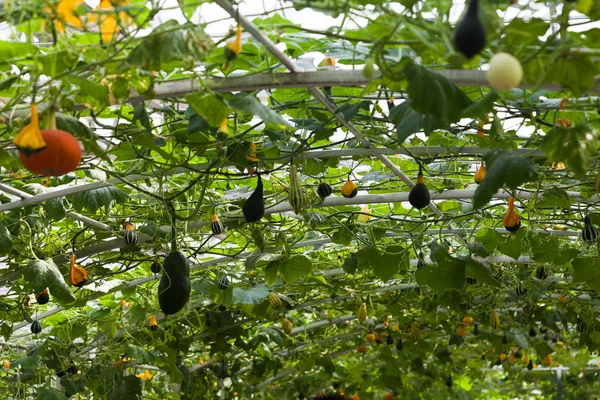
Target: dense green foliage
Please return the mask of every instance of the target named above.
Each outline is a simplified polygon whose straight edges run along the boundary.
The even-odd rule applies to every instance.
[[[543,2],[481,0],[478,9],[488,39],[483,50],[468,61],[452,43],[457,7],[450,1],[322,0],[289,2],[248,18],[291,58],[332,57],[293,83],[284,65],[245,29],[236,44],[236,20],[208,19],[218,5],[201,1],[102,0],[97,8],[78,0],[3,1],[0,16],[12,35],[0,44],[0,89],[2,120],[0,248],[1,263],[0,334],[3,338],[0,389],[17,399],[105,399],[296,398],[336,390],[365,399],[383,399],[387,392],[398,398],[549,398],[556,393],[558,375],[550,367],[563,366],[561,388],[571,398],[600,396],[598,374],[600,283],[597,141],[600,127],[597,75],[600,71],[599,0]],[[57,128],[73,133],[85,148],[79,170],[57,178],[36,177],[23,168],[12,140],[30,120],[29,103],[37,102],[43,128],[55,108]],[[478,68],[501,50],[513,54],[524,66],[522,87],[500,92],[489,88]],[[331,28],[301,26],[284,17],[301,10],[340,18]],[[79,265],[89,274],[80,288],[69,284],[69,272]],[[421,170],[424,182],[417,190],[419,211],[409,203],[409,191]],[[514,196],[515,209],[508,212],[514,234],[505,230],[508,197]],[[479,186],[473,177],[483,162],[488,172]],[[336,112],[315,97],[311,89],[322,91]],[[179,308],[191,295],[183,310],[165,318],[161,310]],[[209,36],[216,26],[230,31],[223,37]],[[548,18],[530,18],[532,9]],[[78,265],[68,265],[74,251]]]

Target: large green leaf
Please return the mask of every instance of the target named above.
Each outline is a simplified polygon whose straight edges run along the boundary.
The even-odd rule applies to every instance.
[[[572,261],[572,264],[574,271],[573,277],[576,282],[584,282],[592,289],[600,293],[600,259],[596,258],[577,258]]]
[[[52,296],[60,303],[64,305],[73,303],[77,300],[66,283],[56,264],[50,259],[48,260],[31,260],[23,269],[23,278],[34,293],[39,293],[48,288]]]
[[[306,256],[298,255],[292,257],[289,259],[282,262],[279,270],[285,282],[289,284],[294,282],[299,279],[311,273],[312,269],[312,262]]]
[[[547,154],[548,158],[554,161],[562,161],[570,167],[576,175],[583,176],[588,170],[591,157],[595,154],[598,133],[593,127],[586,123],[567,127],[561,127],[557,126],[550,130],[543,139],[541,143],[542,150]]]
[[[524,183],[537,180],[537,172],[534,163],[530,160],[514,154],[507,150],[495,149],[483,155],[487,170],[487,175],[483,181],[476,190],[473,200],[473,207],[477,209],[487,204],[500,189],[505,186],[513,190]]]
[[[125,347],[125,354],[129,357],[136,360],[141,361],[145,363],[152,363],[155,357],[155,355],[147,351],[141,347],[137,346],[133,344],[127,344]]]
[[[463,112],[472,102],[459,88],[444,77],[431,71],[426,68],[413,63],[404,67],[403,71],[408,82],[407,91],[411,101],[410,105],[413,109],[422,114],[435,116],[445,125],[459,121]]]
[[[493,287],[500,288],[501,286],[500,282],[493,277],[490,273],[489,269],[482,264],[470,258],[466,259],[466,276],[473,278],[482,283]]]
[[[431,115],[424,115],[414,110],[411,106],[411,100],[407,100],[397,106],[393,107],[390,111],[389,117],[396,123],[396,129],[397,133],[396,138],[398,144],[402,143],[410,136],[415,133],[422,131],[428,136],[436,129],[444,127],[444,123],[439,117]]]
[[[439,248],[434,254],[437,266],[431,265],[426,266],[419,269],[415,272],[415,277],[418,284],[424,286],[429,286],[436,292],[441,293],[448,289],[460,289],[464,286],[466,279],[466,262],[452,257],[445,249]]]
[[[239,93],[227,99],[226,103],[228,106],[237,111],[248,113],[256,116],[266,123],[270,123],[282,128],[291,128],[291,125],[277,113],[261,103],[256,97],[245,93]]]
[[[114,204],[122,204],[128,200],[128,196],[118,188],[111,186],[91,190],[84,192],[78,193],[72,196],[73,207],[78,211],[81,211],[85,209],[95,214],[100,208],[104,207],[108,213],[108,211]]]
[[[5,255],[9,254],[13,247],[13,243],[12,236],[4,224],[0,224],[0,255]]]
[[[53,388],[49,387],[41,387],[38,392],[37,395],[36,400],[67,400],[67,397],[61,392]]]
[[[406,270],[409,260],[403,247],[397,246],[387,247],[385,254],[382,252],[375,248],[363,248],[356,253],[359,269],[367,270],[371,270],[377,278],[385,282],[386,282],[392,278],[402,270]]]
[[[221,96],[210,94],[203,92],[197,92],[185,96],[186,99],[195,112],[205,120],[211,127],[219,127],[222,121],[226,119],[233,111],[226,105]]]
[[[261,287],[247,288],[241,288],[233,287],[233,302],[236,304],[248,304],[255,305],[259,304],[262,300],[268,296],[269,292],[268,287],[260,286]]]
[[[142,395],[141,382],[138,378],[133,375],[125,376],[119,379],[117,383],[116,387],[111,390],[108,395],[108,400],[134,400],[140,398]]]
[[[594,86],[594,79],[600,70],[598,63],[593,61],[590,57],[559,57],[548,70],[548,79],[552,82],[559,84],[572,91],[574,96],[581,96]]]

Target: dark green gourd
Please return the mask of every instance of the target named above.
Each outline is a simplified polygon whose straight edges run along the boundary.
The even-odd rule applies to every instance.
[[[454,41],[458,50],[469,59],[473,58],[477,54],[485,47],[486,41],[486,34],[484,26],[479,16],[479,0],[471,0],[468,6],[467,12],[457,26],[454,35]]]
[[[261,220],[264,215],[264,198],[263,185],[260,174],[257,174],[258,182],[255,190],[245,202],[242,208],[243,214],[247,222],[257,222]]]
[[[584,242],[589,245],[592,245],[596,243],[598,238],[598,230],[594,226],[589,215],[584,216],[584,227],[582,231],[581,237]]]
[[[180,252],[175,249],[164,260],[162,264],[163,268],[163,274],[159,283],[158,292],[159,305],[164,314],[169,315],[174,314],[181,310],[189,300],[191,289],[189,264],[187,258]]]
[[[417,178],[417,182],[410,192],[408,198],[410,204],[414,207],[420,210],[428,206],[430,202],[430,194],[424,182],[424,177],[420,171]]]

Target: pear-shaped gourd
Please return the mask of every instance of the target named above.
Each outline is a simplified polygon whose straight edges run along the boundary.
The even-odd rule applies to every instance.
[[[408,198],[410,204],[414,207],[420,210],[428,206],[430,202],[430,194],[424,182],[424,178],[422,173],[420,172],[417,178],[417,182],[410,192]]]
[[[598,235],[598,230],[594,226],[589,215],[584,216],[584,227],[581,234],[582,239],[586,244],[591,245],[597,243]]]
[[[459,23],[456,28],[454,36],[454,42],[458,50],[469,59],[473,58],[477,54],[485,47],[486,41],[486,34],[484,26],[479,15],[479,0],[470,0],[467,10],[463,18]]]
[[[318,185],[317,192],[317,193],[321,199],[324,199],[332,194],[332,187],[328,184],[326,182],[322,182]]]
[[[264,215],[264,193],[262,180],[260,174],[257,174],[258,182],[257,180],[257,185],[254,191],[250,196],[244,203],[242,208],[243,214],[247,222],[257,222],[261,220]]]
[[[40,305],[44,305],[48,303],[50,298],[49,297],[48,289],[46,289],[40,293],[36,293],[34,294],[37,302]]]
[[[579,318],[576,327],[577,332],[581,333],[585,333],[587,330],[587,324],[581,320]]]
[[[165,315],[169,315],[174,314],[181,310],[187,303],[189,299],[191,291],[189,261],[180,251],[173,251],[163,260],[163,273],[158,288],[158,298],[160,307]]]
[[[37,335],[38,334],[42,331],[42,328],[40,323],[37,319],[33,321],[30,327],[30,329],[32,333]]]
[[[221,290],[225,290],[229,287],[230,283],[228,277],[226,276],[222,276],[224,277],[221,277],[218,283],[218,288]]]

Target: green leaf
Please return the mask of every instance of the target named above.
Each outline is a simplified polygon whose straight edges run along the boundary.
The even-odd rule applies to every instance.
[[[177,21],[173,20],[169,20],[153,30],[151,34],[144,37],[134,49],[129,54],[126,60],[119,65],[119,71],[123,72],[131,68],[141,68],[147,71],[160,71],[165,67],[164,64],[185,60],[189,54],[189,50],[183,35],[183,31]]]
[[[477,279],[477,281],[482,283],[493,287],[500,288],[501,286],[500,282],[495,279],[490,273],[489,269],[482,264],[470,258],[466,259],[466,276]]]
[[[358,257],[356,253],[354,253],[345,259],[342,267],[345,272],[350,274],[354,274],[356,271],[358,267]]]
[[[437,266],[428,265],[416,271],[415,276],[417,283],[422,286],[429,286],[436,292],[441,293],[448,289],[460,289],[464,286],[466,279],[466,262],[452,257],[445,249],[439,248],[434,254]]]
[[[58,268],[52,260],[47,260],[32,260],[23,268],[23,278],[34,293],[39,293],[48,288],[53,297],[62,305],[71,304],[77,300],[66,283]]]
[[[478,101],[470,105],[463,110],[462,117],[465,118],[479,118],[486,115],[494,109],[494,105],[500,98],[500,94],[493,89],[491,92],[484,96]]]
[[[292,257],[288,260],[283,261],[279,269],[280,272],[285,282],[288,284],[292,283],[301,278],[302,278],[312,272],[312,263],[307,257],[300,255]]]
[[[262,286],[264,287],[256,287],[247,289],[234,287],[233,290],[233,300],[235,304],[247,304],[256,305],[260,303],[263,299],[267,297],[269,293],[269,288]]]
[[[527,232],[527,228],[521,228],[515,233],[507,236],[506,241],[498,246],[498,250],[502,253],[514,259],[518,259],[520,255],[526,253],[529,248],[528,243],[524,239]]]
[[[125,354],[129,357],[136,360],[141,361],[145,363],[152,363],[155,357],[155,355],[147,351],[141,347],[131,344],[127,344],[125,347]]]
[[[543,193],[541,199],[536,203],[536,207],[546,207],[562,209],[570,209],[571,205],[571,199],[569,195],[565,190],[556,188],[551,188]]]
[[[540,359],[544,359],[545,357],[553,352],[552,348],[546,343],[542,341],[540,342],[535,343],[534,347],[538,356]]]
[[[533,235],[531,246],[532,253],[532,257],[536,262],[541,263],[553,263],[558,258],[559,250],[559,244],[557,239],[554,235],[541,233]]]
[[[572,91],[574,96],[578,97],[582,95],[594,86],[594,78],[600,71],[597,64],[588,57],[560,57],[552,64],[552,68],[548,68],[548,73],[547,77],[551,82],[559,84]]]
[[[124,203],[129,199],[127,195],[116,187],[110,186],[95,189],[81,193],[78,193],[72,196],[72,202],[75,209],[79,211],[86,209],[95,214],[103,206],[108,214],[110,209],[114,204],[120,204]]]
[[[13,243],[12,236],[4,224],[0,224],[0,255],[5,255],[9,254],[13,247]]]
[[[185,98],[194,111],[213,127],[219,127],[222,121],[226,119],[232,112],[232,111],[225,103],[220,96],[203,92],[196,92],[198,93],[187,94]]]
[[[95,82],[80,76],[68,75],[65,79],[72,84],[80,88],[79,93],[85,97],[86,99],[93,100],[95,108],[101,108],[105,107],[109,105],[108,87]]]
[[[442,120],[438,117],[430,115],[424,115],[415,111],[411,106],[411,100],[407,100],[397,106],[393,107],[390,111],[389,116],[396,124],[396,129],[397,133],[396,138],[398,144],[402,143],[410,136],[415,133],[422,131],[428,136],[430,135],[433,130],[441,128],[445,126]]]
[[[540,146],[550,160],[557,161],[562,161],[570,167],[576,175],[581,176],[585,175],[588,170],[591,157],[595,154],[598,132],[586,123],[574,125],[565,128],[557,126],[550,130],[542,140]]]
[[[419,113],[427,115],[432,115],[439,118],[441,123],[446,126],[451,123],[459,121],[464,109],[471,105],[471,101],[459,88],[444,77],[416,64],[412,63],[405,66],[403,70],[406,76],[408,82],[407,91],[411,102],[410,106]]]
[[[38,392],[37,395],[36,400],[67,400],[67,397],[61,392],[53,388],[47,387],[41,387]]]
[[[139,398],[142,396],[141,383],[140,379],[133,375],[129,375],[131,376],[126,376],[119,380],[116,387],[111,390],[108,395],[108,400],[134,400]]]
[[[600,293],[600,259],[596,258],[577,258],[572,261],[572,264],[574,271],[573,277],[575,282],[584,282],[592,289]]]
[[[2,91],[8,89],[19,80],[20,80],[20,75],[12,75],[2,80],[0,80],[0,91]]]
[[[487,168],[487,173],[485,178],[476,190],[473,200],[473,206],[475,209],[480,208],[489,202],[492,198],[503,186],[507,186],[509,189],[516,190],[518,186],[524,183],[533,181],[537,179],[537,171],[533,162],[522,157],[513,154],[507,150],[495,149],[482,156]]]
[[[281,262],[278,260],[270,262],[266,267],[265,265],[265,280],[266,284],[270,287],[271,286],[275,283]]]
[[[539,40],[538,37],[543,37],[550,27],[550,24],[538,18],[534,18],[527,20],[520,18],[514,18],[505,28],[505,35],[503,39],[507,46],[524,46],[536,44]]]
[[[502,235],[494,229],[489,228],[485,227],[487,228],[482,228],[478,230],[475,236],[476,242],[481,243],[485,250],[489,252],[494,251],[502,242]]]
[[[240,93],[232,97],[228,98],[226,102],[228,106],[237,111],[248,113],[258,117],[266,123],[270,123],[282,128],[291,128],[287,121],[282,118],[281,115],[272,110],[268,107],[264,105],[255,97],[246,93]]]

